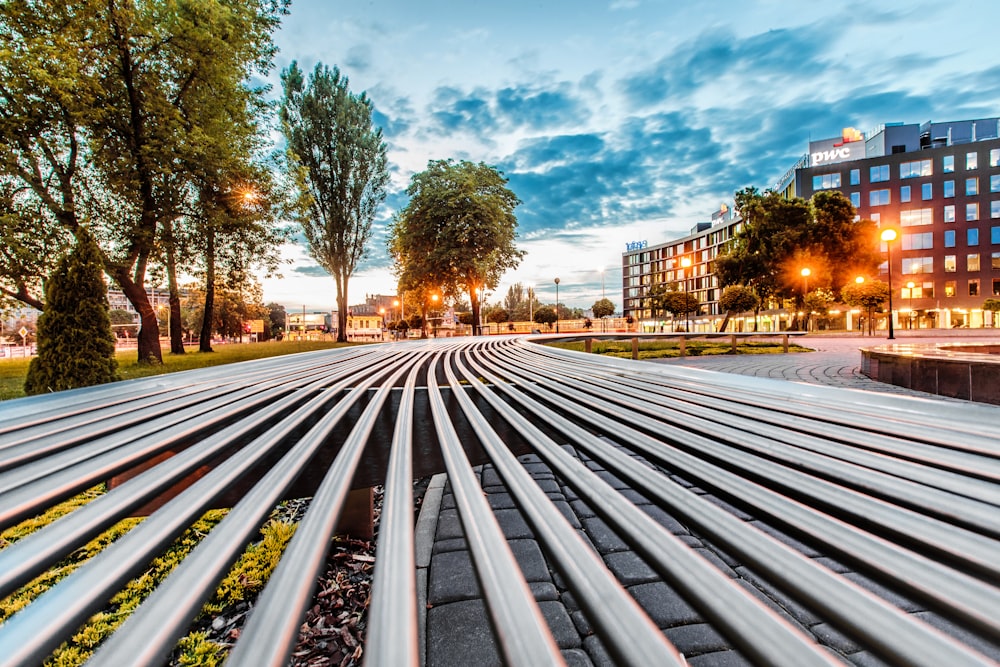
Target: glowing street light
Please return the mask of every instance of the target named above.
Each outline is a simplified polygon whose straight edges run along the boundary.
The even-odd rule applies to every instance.
[[[554,281],[556,288],[556,314],[557,318],[556,323],[556,333],[559,333],[559,288],[560,280],[557,276]]]
[[[881,240],[886,243],[887,253],[889,296],[888,302],[889,306],[888,321],[888,339],[894,339],[893,320],[892,291],[892,279],[891,244],[897,237],[897,233],[894,229],[888,228],[881,232]]]
[[[801,269],[800,273],[803,278],[803,310],[805,313],[805,330],[808,331],[809,313],[806,309],[806,299],[808,292],[808,278],[811,274],[811,269],[807,267]]]

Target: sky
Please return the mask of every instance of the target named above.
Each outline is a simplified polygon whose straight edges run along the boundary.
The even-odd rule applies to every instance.
[[[377,214],[369,253],[350,281],[349,304],[362,303],[368,294],[395,294],[396,283],[385,247],[385,226],[408,201],[405,191],[411,177],[436,159],[481,161],[500,169],[519,198],[517,247],[527,253],[518,268],[506,273],[486,301],[499,302],[514,282],[533,287],[542,303],[555,303],[555,277],[561,303],[586,309],[604,295],[621,309],[621,258],[628,242],[644,240],[653,245],[686,235],[744,187],[770,188],[807,150],[809,141],[839,136],[845,126],[867,132],[886,122],[918,123],[1000,116],[1000,59],[997,49],[1000,3],[995,0],[832,2],[794,0],[531,0],[295,0],[275,39],[279,50],[269,82],[279,94],[279,73],[294,60],[306,72],[319,63],[340,68],[356,94],[366,90],[387,143],[391,177],[387,199]],[[286,246],[282,278],[264,279],[264,298],[294,309],[333,310],[335,283],[308,254],[304,244]]]

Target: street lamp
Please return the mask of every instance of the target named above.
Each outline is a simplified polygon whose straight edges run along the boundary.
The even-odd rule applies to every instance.
[[[811,269],[807,267],[801,269],[801,275],[803,278],[803,311],[805,315],[805,325],[804,329],[808,332],[808,326],[810,313],[806,308],[806,299],[808,292],[808,278],[811,274]]]
[[[908,328],[912,330],[913,319],[912,298],[912,293],[916,283],[912,281],[907,282],[908,294]]]
[[[557,318],[556,323],[556,333],[559,333],[559,288],[560,280],[557,276],[554,281],[556,288],[556,298],[557,296],[556,305],[556,314]]]
[[[690,321],[689,317],[690,311],[690,307],[688,295],[688,277],[687,270],[691,265],[691,259],[688,257],[681,257],[681,265],[684,270],[683,274],[685,301],[684,300],[685,314],[685,332],[690,333]]]
[[[894,339],[893,320],[892,292],[891,249],[891,242],[897,238],[897,232],[893,229],[889,228],[881,232],[881,240],[886,243],[887,253],[888,280],[889,290],[889,297],[888,302],[889,306],[888,321],[888,339]]]

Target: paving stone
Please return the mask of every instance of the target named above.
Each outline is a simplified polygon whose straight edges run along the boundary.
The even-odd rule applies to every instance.
[[[847,655],[859,652],[861,648],[857,643],[836,629],[828,623],[820,623],[810,626],[809,630],[821,643],[832,648],[841,653]]]
[[[579,519],[568,502],[564,500],[554,500],[553,505],[557,508],[574,529],[581,529],[582,525]]]
[[[522,466],[534,479],[553,479],[556,477],[547,464],[540,462],[534,463],[523,463]]]
[[[715,551],[707,548],[696,548],[695,550],[699,555],[707,560],[728,577],[735,578],[738,576],[735,570],[728,565]]]
[[[734,650],[725,651],[710,653],[686,658],[688,665],[692,667],[753,667],[753,664],[745,658],[738,652]]]
[[[519,539],[531,539],[535,536],[519,511],[515,509],[506,509],[504,510],[498,510],[494,512],[496,519],[502,530],[504,535],[508,540]]]
[[[641,493],[633,489],[624,489],[620,491],[621,495],[634,505],[639,506],[647,506],[651,504],[649,499]]]
[[[539,606],[556,642],[560,649],[578,648],[582,646],[581,638],[563,605],[559,602],[547,601],[541,601]]]
[[[704,499],[725,510],[729,513],[743,521],[749,521],[753,519],[751,515],[737,507],[713,495],[706,495]]]
[[[926,611],[925,605],[912,599],[868,578],[860,573],[852,572],[843,576],[862,587],[874,593],[884,600],[897,607],[907,612]]]
[[[569,497],[567,496],[570,506],[573,511],[581,520],[596,516],[592,509],[582,500],[569,500]]]
[[[707,623],[696,623],[665,629],[664,633],[669,641],[686,657],[732,649],[731,645]]]
[[[537,582],[529,582],[529,587],[536,601],[542,602],[543,601],[552,602],[561,601],[561,596],[555,585],[550,581],[539,581]]]
[[[564,498],[563,490],[555,479],[536,479],[535,481],[540,489],[548,495],[555,495],[561,498]]]
[[[624,551],[630,548],[604,521],[596,517],[591,518],[585,518],[581,520],[585,531],[589,536],[592,542],[601,554],[605,554],[618,551]]]
[[[500,486],[501,487],[505,486],[502,479],[497,471],[492,466],[483,471],[481,485],[483,488]]]
[[[763,532],[774,537],[783,543],[795,549],[804,555],[811,558],[820,557],[822,554],[810,545],[760,520],[752,522],[754,527]]]
[[[659,580],[659,575],[637,554],[632,550],[607,554],[604,558],[605,563],[619,581],[626,587],[642,583]]]
[[[842,574],[852,571],[851,567],[833,558],[825,556],[821,556],[813,559],[820,564],[834,572]]]
[[[506,493],[491,493],[487,494],[486,498],[492,510],[505,509],[513,509],[517,507],[511,495],[505,492]]]
[[[435,541],[445,540],[463,537],[464,533],[462,528],[457,509],[442,509],[439,514],[437,531],[435,537]]]
[[[640,506],[640,508],[654,520],[673,534],[677,535],[689,533],[687,527],[679,520],[662,508],[654,504]]]
[[[614,663],[600,639],[595,635],[589,635],[583,639],[583,647],[595,667],[617,667]]]
[[[451,538],[443,540],[438,540],[433,543],[433,554],[455,551],[468,551],[468,546],[467,542],[464,538]]]
[[[502,665],[496,643],[491,631],[485,606],[482,600],[467,600],[431,607],[427,612],[427,667],[454,667],[458,665],[474,665],[478,667],[490,667]]]
[[[428,590],[428,602],[433,605],[482,596],[475,574],[469,551],[455,551],[435,554],[431,563]],[[522,571],[524,578],[529,582],[551,582],[551,576],[537,543],[532,540],[515,539],[508,542]]]
[[[820,623],[823,619],[799,602],[771,585],[754,571],[744,567],[739,567],[736,571],[754,591],[772,601],[779,607],[785,611],[800,624],[807,627]]]
[[[569,611],[571,619],[576,629],[580,636],[585,637],[593,634],[593,629],[586,614],[581,610],[578,609]]]
[[[664,582],[654,582],[628,587],[629,591],[658,627],[666,628],[702,622],[701,616],[673,589]]]
[[[585,651],[580,648],[574,648],[561,651],[563,658],[566,663],[567,667],[593,667],[593,663]]]
[[[914,616],[934,627],[972,647],[995,661],[1000,662],[1000,645],[988,642],[981,637],[947,619],[933,612],[916,612]]]
[[[892,667],[891,663],[887,663],[868,651],[861,651],[847,656],[847,661],[851,664],[861,667]]]

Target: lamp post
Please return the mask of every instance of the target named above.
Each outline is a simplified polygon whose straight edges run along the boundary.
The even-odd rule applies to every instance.
[[[688,274],[687,270],[692,264],[690,257],[682,257],[680,263],[683,270],[683,281],[685,298],[684,302],[685,314],[685,331],[686,333],[690,332],[690,320],[689,315],[690,313],[688,291]]]
[[[897,234],[895,230],[890,228],[881,232],[881,240],[886,242],[888,275],[889,294],[888,305],[889,303],[888,324],[888,340],[894,339],[893,320],[892,289],[891,242],[897,238]]]
[[[804,331],[808,331],[809,315],[810,315],[806,305],[806,299],[808,292],[808,279],[811,274],[811,269],[807,267],[801,269],[800,273],[803,278],[803,311],[805,319]]]
[[[860,315],[860,308],[859,310],[859,329],[862,333],[862,337],[864,334],[863,327],[863,323],[864,317]],[[865,278],[862,276],[857,276],[855,279],[856,284],[860,286],[865,282]]]
[[[559,288],[560,280],[557,276],[554,281],[556,288],[556,317],[557,315],[556,324],[556,333],[559,333]]]
[[[912,281],[907,282],[908,294],[908,328],[912,330],[913,319],[912,298],[912,293],[916,283]]]

